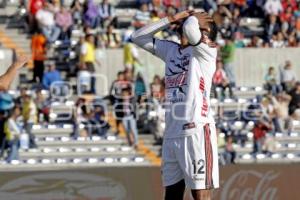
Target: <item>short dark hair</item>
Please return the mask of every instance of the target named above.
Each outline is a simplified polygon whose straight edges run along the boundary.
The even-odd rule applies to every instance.
[[[117,76],[124,75],[124,71],[119,71],[117,74]]]
[[[209,39],[214,42],[215,41],[216,41],[217,36],[218,32],[218,28],[215,22],[213,21],[211,22],[209,22],[209,26],[210,30],[207,36],[208,36]]]

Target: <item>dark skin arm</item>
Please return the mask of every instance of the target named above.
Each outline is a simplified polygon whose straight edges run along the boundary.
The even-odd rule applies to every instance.
[[[20,55],[17,59],[8,69],[5,74],[1,75],[0,78],[0,91],[7,91],[9,88],[12,82],[17,74],[19,69],[23,67],[29,60],[29,58],[28,57],[24,55]]]

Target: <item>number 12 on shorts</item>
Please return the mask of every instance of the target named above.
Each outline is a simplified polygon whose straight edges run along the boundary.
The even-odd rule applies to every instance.
[[[195,160],[193,160],[192,165],[193,163],[194,174],[205,174],[204,167],[205,163],[203,159],[201,159],[197,161]]]

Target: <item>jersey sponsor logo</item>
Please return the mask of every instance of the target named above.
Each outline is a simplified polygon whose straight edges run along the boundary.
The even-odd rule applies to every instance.
[[[165,81],[166,87],[167,89],[172,88],[180,87],[187,84],[187,73],[185,72],[171,76],[166,77]]]
[[[183,102],[185,98],[186,92],[185,93],[186,88],[183,86],[187,86],[188,72],[188,67],[190,63],[190,54],[185,54],[180,57],[170,58],[169,62],[169,66],[167,68],[165,82],[166,87],[167,91],[167,99],[172,103]]]

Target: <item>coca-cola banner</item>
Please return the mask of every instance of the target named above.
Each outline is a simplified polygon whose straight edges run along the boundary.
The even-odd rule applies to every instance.
[[[159,200],[163,199],[163,189],[161,185],[161,176],[159,167],[102,167],[96,168],[77,169],[79,168],[55,170],[42,170],[26,169],[10,171],[10,170],[0,172],[0,199],[19,200],[42,200],[72,200]],[[266,165],[260,164],[253,164],[249,165],[232,165],[221,168],[221,188],[213,192],[213,199],[218,200],[300,200],[300,188],[298,182],[300,179],[300,164],[270,164]],[[187,191],[185,200],[190,200],[190,193]]]
[[[219,200],[296,200],[300,199],[300,188],[299,184],[300,176],[300,164],[253,164],[249,165],[234,165],[223,167],[220,172],[221,178],[221,185],[220,189],[214,192],[214,199]]]

